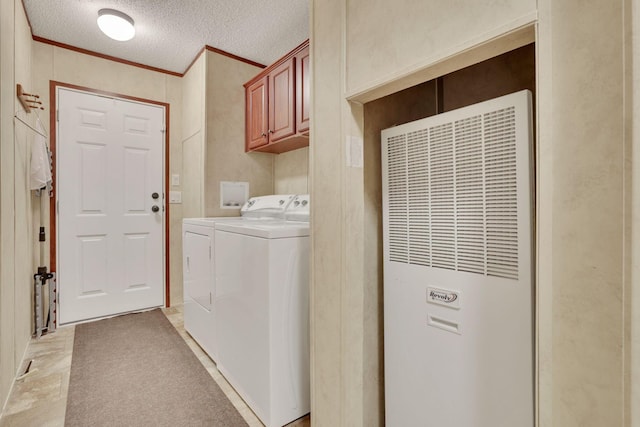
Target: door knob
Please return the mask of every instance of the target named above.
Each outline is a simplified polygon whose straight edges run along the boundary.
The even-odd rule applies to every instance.
[[[151,210],[153,211],[151,212],[157,213],[159,211],[159,207],[157,205],[153,205]]]
[[[152,198],[155,199],[153,200],[158,199],[159,195],[157,192],[153,192],[155,193],[152,193]]]

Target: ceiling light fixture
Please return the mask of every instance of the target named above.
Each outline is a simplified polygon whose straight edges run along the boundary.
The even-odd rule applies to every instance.
[[[135,36],[134,20],[127,15],[119,11],[111,9],[102,9],[98,11],[98,17],[97,22],[100,29],[109,37],[115,40],[122,41],[126,41],[131,39]]]

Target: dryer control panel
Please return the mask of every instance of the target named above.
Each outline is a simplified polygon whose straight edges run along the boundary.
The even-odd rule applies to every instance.
[[[285,219],[291,221],[304,221],[308,222],[310,214],[310,199],[308,194],[304,195],[296,195],[285,212]]]

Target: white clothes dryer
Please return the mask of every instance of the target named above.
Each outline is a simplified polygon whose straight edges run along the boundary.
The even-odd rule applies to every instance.
[[[185,329],[216,363],[218,359],[218,351],[216,325],[216,300],[214,242],[214,224],[223,222],[228,223],[259,220],[267,222],[271,221],[282,222],[285,210],[293,199],[294,195],[269,195],[250,198],[241,209],[240,216],[232,217],[188,218],[183,219],[182,237],[183,241],[183,277],[184,323]]]

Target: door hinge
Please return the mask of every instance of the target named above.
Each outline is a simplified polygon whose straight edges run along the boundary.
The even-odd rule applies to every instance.
[[[56,109],[56,122],[59,122],[59,109]]]
[[[209,295],[210,299],[210,305],[212,305],[212,295],[210,291]]]
[[[59,213],[59,201],[60,200],[56,201],[56,213]]]
[[[211,261],[212,257],[212,248],[213,247],[209,246],[209,258]]]

